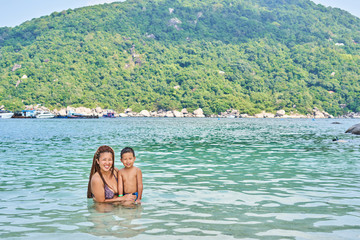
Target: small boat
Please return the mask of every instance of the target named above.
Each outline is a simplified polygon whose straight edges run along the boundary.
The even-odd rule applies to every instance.
[[[26,118],[35,118],[36,116],[37,111],[33,110],[22,110],[21,112],[23,117]]]
[[[99,118],[99,116],[95,115],[86,115],[79,113],[78,113],[71,111],[69,111],[68,110],[67,115],[59,115],[55,116],[58,118],[62,118],[77,119],[82,119],[95,118]]]
[[[14,114],[12,118],[19,118],[23,119],[28,118],[35,118],[35,114],[38,113],[34,110],[23,110],[20,112],[21,111],[15,112],[14,113]]]
[[[4,119],[8,119],[13,117],[12,116],[15,114],[12,112],[4,110],[0,110],[0,118]]]
[[[70,111],[68,111],[68,113],[66,117],[67,118],[82,118],[85,116],[82,114]]]
[[[115,118],[115,112],[113,110],[109,110],[103,113],[103,117],[110,118]]]
[[[48,118],[54,118],[55,116],[55,115],[47,111],[43,112],[40,112],[35,115],[36,118],[43,118],[41,119]]]

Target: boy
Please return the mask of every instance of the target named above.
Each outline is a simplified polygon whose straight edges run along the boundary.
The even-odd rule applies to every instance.
[[[133,149],[129,147],[125,147],[121,152],[121,161],[125,167],[118,171],[118,183],[119,197],[128,194],[132,194],[137,196],[134,203],[140,203],[142,198],[143,185],[142,180],[142,173],[140,169],[134,166],[134,163],[136,159],[135,154]]]

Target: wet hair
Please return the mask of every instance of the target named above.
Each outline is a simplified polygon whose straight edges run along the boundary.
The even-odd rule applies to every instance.
[[[135,158],[135,153],[133,149],[129,147],[126,147],[122,149],[121,154],[121,159],[123,155],[123,154],[128,153],[132,153]]]
[[[111,167],[110,170],[114,175],[114,170],[115,154],[114,150],[110,147],[106,145],[103,145],[98,148],[94,155],[91,170],[89,177],[88,188],[87,194],[87,198],[92,198],[91,183],[92,176],[97,172],[98,172],[103,182],[107,185],[107,184],[101,173],[99,164],[98,164],[97,160],[99,160],[101,153],[103,153],[107,152],[112,154],[112,158],[113,162]]]

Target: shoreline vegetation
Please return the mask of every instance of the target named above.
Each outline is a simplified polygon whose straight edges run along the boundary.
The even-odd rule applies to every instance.
[[[217,114],[205,115],[202,109],[199,108],[191,112],[184,108],[180,111],[176,110],[163,110],[153,111],[143,110],[139,112],[132,111],[130,107],[121,112],[117,112],[111,109],[103,109],[100,107],[93,108],[81,107],[73,107],[69,106],[65,108],[51,110],[45,106],[37,105],[27,105],[24,110],[31,110],[43,112],[50,112],[57,117],[62,118],[69,116],[75,116],[87,118],[112,117],[158,117],[181,118],[203,118],[207,117],[214,118],[293,118],[291,119],[300,118],[314,118],[318,119],[325,118],[360,118],[360,113],[349,113],[345,115],[335,117],[332,115],[315,107],[312,109],[312,113],[306,115],[292,112],[288,113],[283,110],[279,110],[274,113],[270,113],[265,111],[252,115],[244,114],[235,109],[228,109],[227,111]],[[2,105],[0,109],[4,109],[6,108]]]

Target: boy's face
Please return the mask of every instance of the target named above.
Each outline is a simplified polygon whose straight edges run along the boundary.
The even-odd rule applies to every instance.
[[[125,168],[131,168],[134,164],[136,158],[134,156],[131,152],[127,153],[124,153],[122,156],[121,161],[123,164]]]

